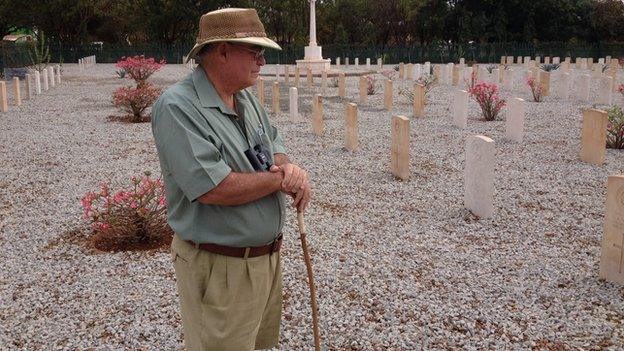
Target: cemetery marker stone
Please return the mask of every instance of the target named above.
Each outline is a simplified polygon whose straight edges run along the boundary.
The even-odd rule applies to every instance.
[[[525,101],[520,98],[512,98],[509,103],[506,119],[506,135],[507,139],[520,143],[523,139],[524,130],[525,108]]]
[[[604,161],[606,149],[606,136],[607,132],[608,116],[606,111],[595,109],[586,109],[583,114],[580,157],[582,161],[592,164],[598,165],[602,165]]]
[[[15,106],[21,106],[22,101],[21,96],[20,81],[18,77],[14,77],[13,79],[13,83],[14,97]]]
[[[273,113],[276,114],[280,113],[280,97],[279,82],[274,82],[272,88],[272,103]]]
[[[320,94],[315,94],[313,99],[312,124],[313,133],[321,137],[324,133],[324,122],[323,117],[322,98]]]
[[[0,81],[0,111],[4,113],[8,112],[8,96],[5,81]]]
[[[465,90],[457,90],[455,94],[455,98],[453,104],[453,124],[457,127],[463,129],[467,128],[468,101],[468,92]]]
[[[604,231],[602,239],[600,265],[599,277],[609,281],[624,285],[624,175],[608,176],[607,185],[607,193],[604,226]]]
[[[415,84],[414,88],[413,113],[415,117],[420,118],[425,117],[425,86],[420,84]]]
[[[393,84],[392,80],[388,79],[385,81],[384,88],[384,108],[387,110],[391,110],[393,106]]]
[[[391,171],[394,176],[403,180],[409,179],[409,146],[410,126],[409,119],[404,116],[395,116],[392,118],[391,145]]]
[[[347,111],[345,123],[345,146],[347,150],[354,151],[358,148],[358,137],[357,114],[357,105],[354,103],[347,103]]]
[[[490,217],[494,211],[493,205],[494,183],[494,165],[495,145],[493,140],[485,136],[477,135],[469,137],[466,144],[466,148],[464,182],[465,187],[464,198],[465,207],[475,215],[484,218]]]

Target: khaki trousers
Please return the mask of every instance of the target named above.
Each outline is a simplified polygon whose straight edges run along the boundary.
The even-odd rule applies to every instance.
[[[201,250],[174,235],[171,248],[180,300],[186,350],[191,351],[242,351],[271,348],[278,345],[282,303],[282,273],[279,253],[244,259],[220,255]]]

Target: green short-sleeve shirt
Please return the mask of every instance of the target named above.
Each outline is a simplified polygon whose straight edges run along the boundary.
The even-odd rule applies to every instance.
[[[208,205],[200,203],[197,199],[214,188],[231,172],[255,172],[243,151],[261,142],[270,151],[271,163],[275,153],[285,153],[285,148],[277,129],[271,125],[266,112],[255,97],[246,89],[235,94],[235,101],[238,115],[223,102],[202,68],[198,67],[184,79],[166,90],[156,102],[152,110],[152,129],[160,162],[165,188],[168,222],[172,229],[184,240],[191,240],[197,243],[211,243],[239,247],[259,246],[271,242],[282,229],[285,202],[283,193],[277,192],[243,205],[233,206]],[[242,116],[244,123],[244,130],[239,120]]]

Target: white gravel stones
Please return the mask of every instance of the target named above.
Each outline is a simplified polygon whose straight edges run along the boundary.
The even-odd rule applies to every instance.
[[[309,171],[315,193],[306,220],[318,292],[322,336],[328,350],[435,350],[525,350],[529,349],[620,350],[624,348],[622,287],[598,279],[607,176],[624,173],[623,151],[607,149],[602,167],[579,162],[581,111],[589,104],[550,97],[541,103],[526,102],[525,136],[522,145],[504,141],[505,121],[482,122],[478,105],[470,99],[467,129],[456,129],[448,117],[456,88],[437,86],[428,94],[427,117],[410,121],[410,181],[397,182],[387,170],[391,116],[412,114],[412,101],[396,93],[392,111],[384,111],[382,88],[358,109],[361,146],[354,154],[343,149],[345,101],[357,101],[357,78],[348,77],[346,99],[337,98],[337,88],[330,85],[324,102],[325,134],[320,138],[310,131],[311,98],[319,88],[299,90],[299,110],[306,123],[291,123],[287,111],[287,86],[280,86],[284,112],[270,117],[280,130],[291,158]],[[86,76],[75,64],[64,64],[63,87],[39,96],[3,115],[0,137],[0,260],[0,350],[183,350],[178,298],[168,252],[95,254],[62,238],[81,221],[80,197],[103,181],[127,184],[129,177],[150,169],[157,176],[160,171],[149,123],[127,124],[108,122],[107,116],[121,114],[110,102],[113,89],[132,83],[116,77],[114,64],[90,66]],[[311,350],[313,343],[305,267],[302,260],[294,211],[288,208],[285,219],[283,257],[285,295],[280,350]],[[476,220],[462,205],[465,138],[479,133],[496,140],[496,187],[493,218]],[[161,86],[171,85],[189,73],[185,65],[167,65],[149,80]],[[501,97],[531,99],[525,87],[513,93],[503,90]],[[413,88],[411,81],[394,81],[395,92]],[[267,84],[272,85],[272,67],[265,67]],[[624,104],[621,94],[614,94],[614,104]],[[597,92],[597,82],[592,82],[592,100]]]
[[[477,216],[486,218],[492,216],[494,211],[493,202],[494,191],[495,149],[495,145],[493,140],[487,137],[480,135],[468,137],[466,144],[466,156],[464,182],[465,189],[464,196],[464,201],[465,207]]]

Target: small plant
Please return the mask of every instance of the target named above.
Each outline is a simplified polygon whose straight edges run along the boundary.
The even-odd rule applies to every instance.
[[[334,87],[339,87],[339,81],[338,77],[333,77],[331,80],[331,86]]]
[[[614,149],[624,149],[624,112],[619,106],[614,106],[607,110],[608,115],[607,136],[607,140],[606,147]]]
[[[606,65],[602,66],[602,73],[607,72],[605,71],[609,70],[610,66],[609,65]]]
[[[428,95],[435,85],[437,81],[436,77],[430,74],[419,77],[416,81],[416,83],[425,86],[425,105],[428,99]],[[411,102],[414,98],[414,93],[412,89],[406,88],[400,88],[397,94],[404,96]]]
[[[489,74],[492,74],[493,70],[499,68],[495,65],[489,65],[486,67],[486,71],[487,70]]]
[[[395,76],[396,76],[395,71],[391,70],[383,70],[379,73],[382,75],[386,78],[390,80],[394,80]]]
[[[121,79],[125,78],[126,74],[127,73],[125,69],[120,69],[114,72],[119,76],[117,77]]]
[[[375,78],[371,75],[367,75],[369,76],[366,76],[367,90],[367,95],[374,95],[376,90]]]
[[[50,61],[50,56],[49,47],[46,43],[45,35],[42,30],[41,33],[37,40],[29,43],[29,48],[28,53],[31,64],[34,69],[40,72],[47,67]]]
[[[398,72],[399,70],[399,65],[395,65],[394,68],[394,70]]]
[[[115,106],[132,115],[131,122],[138,123],[149,120],[143,117],[143,112],[154,103],[161,93],[161,89],[148,82],[146,82],[136,88],[130,87],[121,87],[114,91],[113,96],[113,102]]]
[[[469,90],[469,94],[474,98],[481,108],[484,120],[489,121],[495,120],[498,116],[500,111],[506,104],[505,100],[500,98],[497,84],[479,83]]]
[[[162,68],[166,64],[165,59],[158,62],[153,58],[146,58],[142,55],[140,56],[128,57],[124,57],[119,61],[117,62],[116,67],[125,70],[130,77],[135,80],[137,87],[140,85],[145,84],[148,78],[154,73]]]
[[[556,70],[560,67],[560,64],[543,64],[542,66],[541,64],[541,69],[547,72],[550,72]]]
[[[92,231],[91,238],[96,248],[103,250],[119,251],[142,245],[147,246],[154,246],[171,240],[172,232],[166,221],[166,202],[164,196],[164,187],[161,179],[152,179],[149,172],[145,172],[143,177],[132,176],[131,180],[132,184],[130,188],[123,189],[113,194],[108,184],[102,183],[99,192],[88,192],[81,200],[84,218],[89,221]]]
[[[527,80],[527,84],[530,88],[535,102],[541,102],[542,100],[542,86],[535,81],[535,78],[531,77],[530,76]]]

